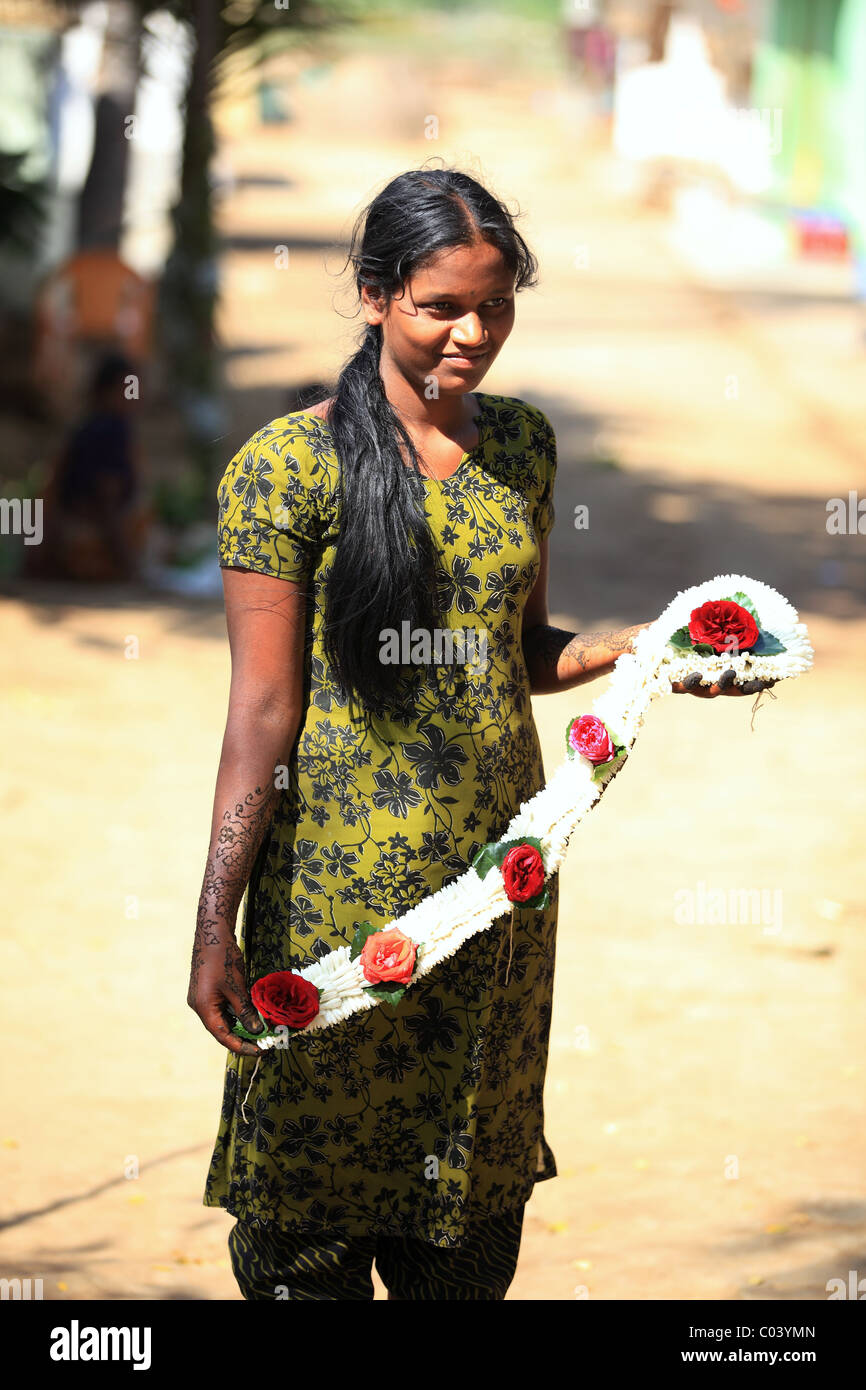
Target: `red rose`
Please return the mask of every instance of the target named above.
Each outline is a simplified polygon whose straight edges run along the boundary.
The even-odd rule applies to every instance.
[[[758,641],[759,630],[754,618],[748,610],[731,600],[717,600],[707,602],[692,612],[688,626],[689,635],[693,643],[709,644],[717,654],[724,652],[736,653],[750,649]]]
[[[603,722],[593,715],[582,715],[572,723],[569,732],[569,742],[572,748],[595,764],[601,764],[611,761],[616,755],[614,744]]]
[[[252,1002],[264,1019],[271,1024],[302,1028],[311,1022],[319,1012],[319,992],[316,986],[298,974],[288,971],[270,973],[256,981],[250,990]]]
[[[521,844],[510,849],[503,859],[501,867],[506,893],[511,902],[525,902],[537,896],[544,886],[545,874],[543,859],[537,848],[528,844]]]
[[[367,937],[360,954],[362,973],[372,983],[407,983],[414,969],[417,947],[398,927],[372,933]]]

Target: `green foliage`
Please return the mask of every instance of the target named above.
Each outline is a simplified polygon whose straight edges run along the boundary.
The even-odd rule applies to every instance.
[[[370,14],[371,7],[360,0],[291,0],[287,8],[278,8],[274,0],[230,0],[220,8],[217,35],[217,65],[222,65],[240,60],[245,67],[253,67],[279,52],[296,45],[299,41],[324,35],[336,27],[359,22]],[[195,9],[194,5],[187,4],[186,9]]]
[[[596,765],[593,771],[591,781],[598,782],[604,780],[609,772],[618,770],[627,754],[623,746],[615,745],[616,751],[616,756],[608,762]]]
[[[26,157],[26,152],[13,154],[0,152],[0,247],[26,255],[32,254],[34,242],[38,241],[47,213],[48,186],[44,183],[28,184],[19,177],[20,166]]]
[[[179,530],[189,525],[201,516],[203,499],[203,480],[191,472],[170,480],[160,480],[155,486],[153,492],[153,503],[158,516],[163,523],[170,528]]]
[[[504,15],[512,15],[518,18],[556,23],[561,21],[561,0],[368,0],[358,0],[353,4],[347,4],[360,18],[369,20],[394,14],[402,14],[422,11],[466,14],[474,11],[482,14],[486,11],[494,11],[497,17]]]
[[[382,982],[371,986],[364,987],[364,991],[381,1001],[396,1005],[406,992],[406,985]]]
[[[788,650],[774,634],[761,630],[758,640],[750,650],[748,655],[765,656],[780,654]]]
[[[239,1019],[236,1021],[231,1031],[236,1035],[248,1041],[257,1042],[272,1031],[270,1026],[257,1009],[256,1011],[263,1025],[263,1030],[257,1034],[252,1033],[246,1029]]]
[[[760,620],[757,611],[752,602],[745,593],[741,591],[737,591],[731,600],[728,600],[736,603],[747,610],[752,616],[759,628],[760,626]]]
[[[684,626],[675,633],[668,639],[670,644],[679,650],[690,651],[699,655],[710,656],[715,654],[712,645],[704,643],[693,643],[689,634],[688,626]]]
[[[350,948],[350,959],[355,959],[360,955],[364,945],[369,936],[382,929],[367,922],[358,925]]]

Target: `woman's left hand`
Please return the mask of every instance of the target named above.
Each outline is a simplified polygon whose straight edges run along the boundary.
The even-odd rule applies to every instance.
[[[712,698],[720,694],[734,696],[755,695],[775,685],[777,681],[755,679],[747,681],[740,685],[735,684],[735,674],[733,670],[728,670],[722,674],[718,682],[709,686],[701,684],[701,673],[695,672],[686,677],[682,682],[672,683],[671,688],[674,693],[683,694],[688,693],[703,698]]]

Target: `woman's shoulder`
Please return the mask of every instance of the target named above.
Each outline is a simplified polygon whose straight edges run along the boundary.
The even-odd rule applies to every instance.
[[[497,394],[478,392],[483,406],[493,415],[506,421],[510,420],[524,422],[534,429],[552,429],[546,414],[537,406],[521,398]]]
[[[478,392],[479,396],[490,421],[494,436],[500,444],[516,446],[523,452],[532,454],[542,463],[556,469],[556,442],[554,430],[546,414],[537,406],[521,398]]]
[[[254,478],[259,486],[288,489],[292,492],[302,489],[312,491],[321,503],[333,491],[338,475],[337,461],[327,423],[317,412],[307,409],[294,411],[275,418],[260,427],[244,442],[231,459],[223,477],[223,485],[243,486],[243,479]]]
[[[280,457],[288,453],[305,453],[316,456],[322,453],[324,443],[330,443],[330,433],[321,406],[287,413],[271,420],[257,429],[242,447]]]

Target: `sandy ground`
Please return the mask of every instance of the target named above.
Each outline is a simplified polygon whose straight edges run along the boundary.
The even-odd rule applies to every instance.
[[[811,627],[817,668],[761,705],[750,731],[751,700],[667,699],[655,704],[624,776],[575,835],[564,872],[545,1126],[561,1175],[536,1189],[511,1299],[824,1299],[827,1279],[866,1272],[864,1093],[866,1087],[863,649],[866,638],[862,537],[826,534],[826,499],[864,485],[859,417],[866,373],[855,313],[839,293],[805,294],[796,276],[761,290],[699,274],[673,250],[663,216],[639,208],[614,163],[582,139],[575,109],[552,79],[522,85],[440,68],[440,85],[384,56],[363,70],[393,96],[393,124],[350,97],[366,89],[355,63],[344,63],[299,97],[292,126],[255,130],[243,105],[224,111],[225,155],[237,181],[226,203],[225,333],[232,425],[226,457],[256,425],[281,412],[289,385],[331,374],[348,348],[350,327],[333,314],[321,248],[347,228],[347,214],[389,176],[436,153],[475,166],[527,211],[522,229],[542,260],[542,285],[521,299],[516,331],[482,388],[533,400],[549,413],[560,441],[550,605],[556,619],[579,629],[654,618],[675,591],[725,569],[749,573],[787,592]],[[6,1051],[2,1145],[3,1273],[42,1276],[49,1299],[205,1299],[238,1297],[225,1255],[229,1218],[199,1205],[219,1104],[223,1055],[185,1007],[186,971],[227,694],[228,656],[222,615],[216,605],[95,589],[79,595],[44,586],[16,589],[2,608],[4,762],[0,792],[5,818]],[[562,727],[602,686],[535,700],[548,772],[560,761]],[[715,888],[726,894],[727,921],[683,921],[682,905]],[[736,891],[765,890],[763,914],[737,921]],[[444,133],[432,149],[415,118],[436,110]],[[273,247],[290,245],[290,272],[275,271]],[[588,532],[571,524],[578,503],[591,507]]]

